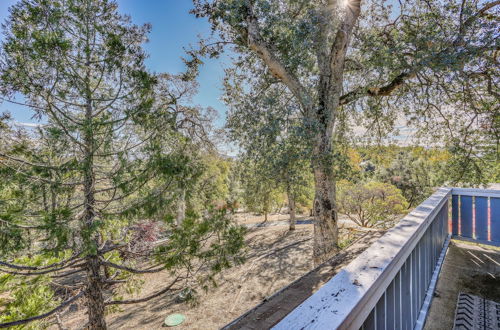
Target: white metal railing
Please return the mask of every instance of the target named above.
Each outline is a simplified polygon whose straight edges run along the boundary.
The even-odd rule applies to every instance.
[[[405,217],[382,237],[277,324],[272,328],[277,330],[308,329],[408,329],[421,327],[431,298],[432,292],[447,245],[448,236],[448,201],[452,192],[452,188],[441,188]]]

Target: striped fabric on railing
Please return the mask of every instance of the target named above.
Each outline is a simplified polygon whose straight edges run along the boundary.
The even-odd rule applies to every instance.
[[[477,242],[500,246],[500,191],[496,190],[452,188],[452,236],[459,238]]]

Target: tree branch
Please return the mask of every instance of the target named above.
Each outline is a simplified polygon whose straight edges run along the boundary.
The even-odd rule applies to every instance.
[[[15,162],[22,163],[22,164],[38,168],[43,168],[48,169],[59,170],[62,168],[55,166],[47,165],[35,163],[30,162],[23,159],[18,158],[10,156],[10,155],[3,153],[0,152],[0,157],[2,157],[6,158]]]
[[[159,272],[165,270],[165,267],[156,268],[147,270],[141,270],[121,265],[116,264],[108,261],[102,261],[101,264],[107,266],[118,269],[124,270],[129,272],[138,274],[153,273]]]
[[[251,7],[247,7],[247,11],[248,11],[246,19],[247,25],[240,34],[247,40],[248,46],[253,51],[265,62],[273,76],[274,76],[284,83],[297,98],[303,109],[307,112],[312,107],[311,98],[296,76],[287,69],[274,53],[272,45],[270,45],[262,38],[258,24],[257,18],[254,15]]]
[[[393,92],[401,87],[407,80],[411,79],[416,76],[417,71],[416,69],[401,73],[386,85],[380,87],[364,88],[360,88],[345,94],[340,97],[340,105],[345,105],[362,97],[367,96],[375,97],[376,96],[389,96]]]
[[[74,260],[78,257],[79,253],[69,258],[60,262],[54,263],[50,265],[40,267],[30,266],[17,265],[1,261],[0,260],[0,264],[9,268],[21,270],[43,270],[56,267],[67,264],[69,262]]]
[[[5,225],[22,229],[37,229],[39,230],[44,229],[46,228],[42,225],[34,226],[26,225],[22,225],[14,223],[10,223],[10,222],[0,218],[0,222],[5,224]],[[0,263],[1,265],[1,261]]]
[[[432,60],[432,58],[420,62],[411,68],[399,74],[386,84],[380,87],[362,87],[349,92],[340,97],[340,105],[345,105],[358,99],[365,96],[370,96],[374,97],[379,96],[388,96],[401,87],[407,81],[415,77],[419,71],[428,66],[428,65]],[[434,58],[441,58],[454,48],[460,45],[467,26],[471,25],[474,19],[481,16],[490,9],[500,4],[500,0],[496,0],[486,4],[473,15],[466,20],[461,27],[461,32],[451,44],[451,46],[444,49],[440,52],[438,52]]]
[[[65,269],[69,267],[75,268],[83,266],[83,264],[76,265],[74,264],[80,261],[80,259],[76,259],[68,264],[55,268],[41,268],[46,270],[37,271],[23,272],[12,271],[10,270],[0,269],[0,273],[5,273],[13,275],[29,276],[33,276],[42,275],[59,271]],[[9,265],[12,269],[14,265],[10,264],[3,263],[5,262],[0,262],[1,265]]]
[[[331,48],[330,55],[330,69],[333,74],[331,78],[336,80],[335,74],[339,74],[343,71],[345,55],[347,51],[348,45],[352,32],[360,13],[361,0],[351,0],[346,3],[345,16],[338,30]],[[336,8],[332,5],[330,5],[332,11]]]

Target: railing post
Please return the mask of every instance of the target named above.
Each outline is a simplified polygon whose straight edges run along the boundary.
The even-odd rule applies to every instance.
[[[489,240],[488,235],[488,197],[484,197],[476,196],[475,199],[475,212],[476,210],[475,219],[475,238],[479,240],[487,241]]]
[[[490,212],[491,218],[490,216],[491,221],[490,223],[491,233],[491,241],[496,242],[500,242],[500,198],[495,198],[491,197],[490,200]]]
[[[459,235],[459,196],[457,195],[452,195],[452,235]]]

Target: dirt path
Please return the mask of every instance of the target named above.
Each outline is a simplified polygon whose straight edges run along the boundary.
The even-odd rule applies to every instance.
[[[263,219],[265,219],[263,215],[257,215],[249,213],[238,213],[234,216],[237,223],[244,226],[248,228],[271,226],[280,225],[289,226],[289,215],[280,213],[276,214],[269,214],[267,222]],[[346,216],[341,214],[338,214],[338,222],[339,228],[353,228],[358,227],[355,223]],[[306,224],[313,224],[313,217],[306,215],[298,215],[296,223],[297,225]]]

